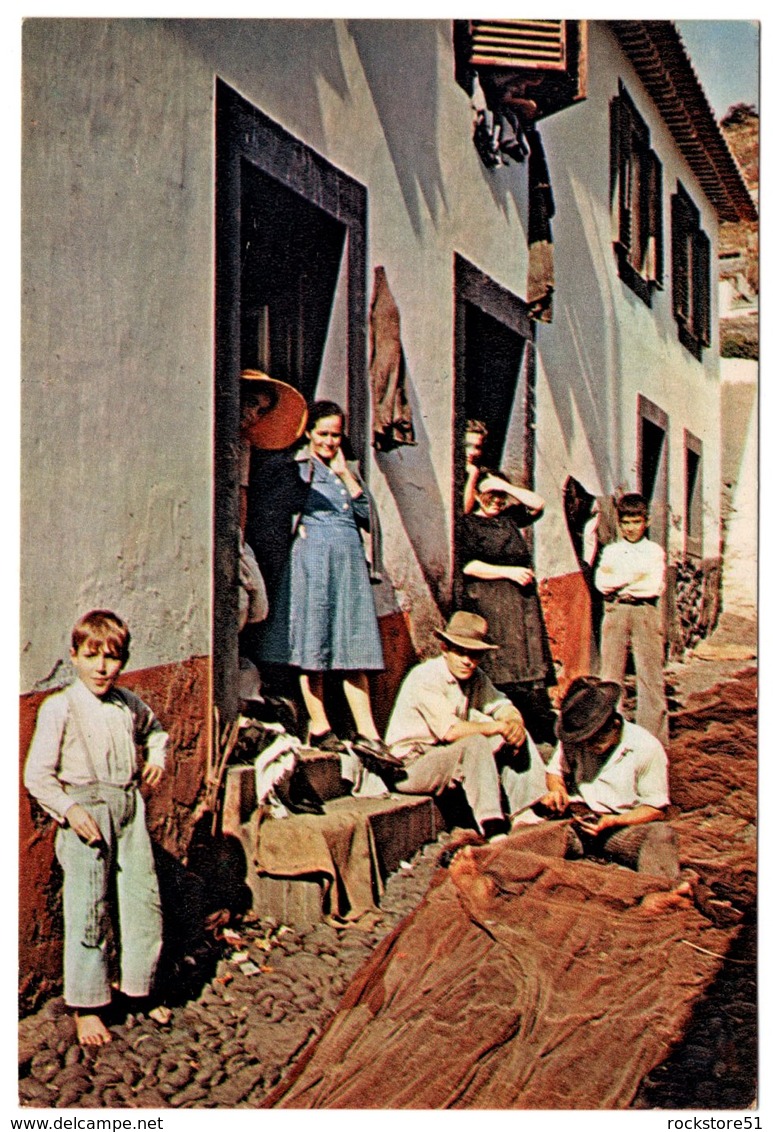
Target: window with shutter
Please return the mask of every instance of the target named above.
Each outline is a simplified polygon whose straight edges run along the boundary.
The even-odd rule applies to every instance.
[[[678,183],[676,193],[671,197],[672,297],[672,310],[679,329],[679,340],[700,361],[702,350],[711,344],[711,246],[709,238],[700,226],[700,213],[682,185]]]
[[[610,103],[610,203],[613,213],[617,210],[617,238],[613,243],[620,279],[650,306],[653,289],[662,288],[663,272],[662,233],[662,165],[650,145],[649,130],[621,83],[620,92]]]

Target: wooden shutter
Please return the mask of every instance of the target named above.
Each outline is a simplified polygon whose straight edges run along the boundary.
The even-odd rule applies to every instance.
[[[610,210],[613,206],[620,176],[620,154],[621,148],[620,144],[621,122],[621,100],[618,96],[610,100]]]
[[[544,70],[548,69],[567,70],[567,37],[565,20],[502,20],[486,21],[472,20],[471,25],[471,47],[470,64],[474,66],[494,66]]]
[[[673,313],[678,322],[685,324],[689,323],[691,281],[688,277],[688,254],[687,241],[689,237],[689,208],[679,193],[672,195],[672,303]]]
[[[654,151],[649,150],[649,179],[648,194],[649,216],[649,237],[652,247],[653,262],[650,271],[649,278],[659,287],[663,287],[663,222],[662,165]]]
[[[620,98],[617,114],[619,131],[618,136],[619,188],[619,241],[629,254],[632,244],[632,220],[631,211],[632,191],[631,178],[633,174],[631,159],[633,125],[630,107],[624,98]]]
[[[702,230],[698,230],[694,237],[693,275],[694,301],[693,305],[694,317],[693,333],[702,345],[709,346],[711,339],[711,313],[710,309],[711,285],[711,251],[709,239]]]

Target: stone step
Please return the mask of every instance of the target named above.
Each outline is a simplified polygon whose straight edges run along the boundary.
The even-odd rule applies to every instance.
[[[252,766],[233,766],[227,771],[223,804],[223,833],[239,839],[246,858],[245,881],[252,893],[253,910],[299,928],[308,928],[321,921],[328,912],[325,899],[326,885],[324,875],[281,876],[279,865],[275,875],[267,875],[258,871],[255,861],[255,852],[260,824],[260,816],[256,802],[254,772]],[[281,824],[281,840],[286,840],[289,852],[309,829],[309,823],[335,823],[344,815],[366,820],[375,846],[376,866],[383,881],[424,844],[434,840],[446,824],[433,798],[426,796],[390,794],[379,798],[364,798],[347,795],[325,799],[323,816],[293,815],[283,819],[263,818]],[[312,769],[310,773],[331,779],[330,756],[318,757],[303,763]]]

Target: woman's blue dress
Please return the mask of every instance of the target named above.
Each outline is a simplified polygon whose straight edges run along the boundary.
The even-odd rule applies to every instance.
[[[311,483],[286,565],[260,641],[259,661],[295,666],[305,671],[350,671],[383,670],[384,663],[367,562],[357,522],[367,526],[369,509],[365,493],[353,500],[339,477],[315,457],[311,462]]]

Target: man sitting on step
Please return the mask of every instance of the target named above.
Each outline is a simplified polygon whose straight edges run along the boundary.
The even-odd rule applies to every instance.
[[[606,856],[635,870],[674,880],[679,874],[678,842],[676,832],[664,820],[664,810],[669,804],[667,754],[658,739],[641,727],[624,720],[617,709],[623,691],[619,684],[583,675],[572,681],[563,698],[557,731],[560,741],[547,767],[548,805],[556,813],[575,812],[573,855]]]
[[[530,807],[539,800],[554,809],[559,799],[548,798],[545,770],[540,754],[525,730],[521,714],[478,667],[484,653],[498,646],[488,638],[487,620],[471,612],[454,612],[443,631],[437,631],[442,654],[421,663],[408,673],[399,691],[385,736],[392,753],[402,761],[404,774],[395,776],[395,791],[410,794],[439,794],[454,784],[461,784],[480,832],[490,841],[505,836],[511,827],[501,805],[500,776],[512,821],[537,820]]]

